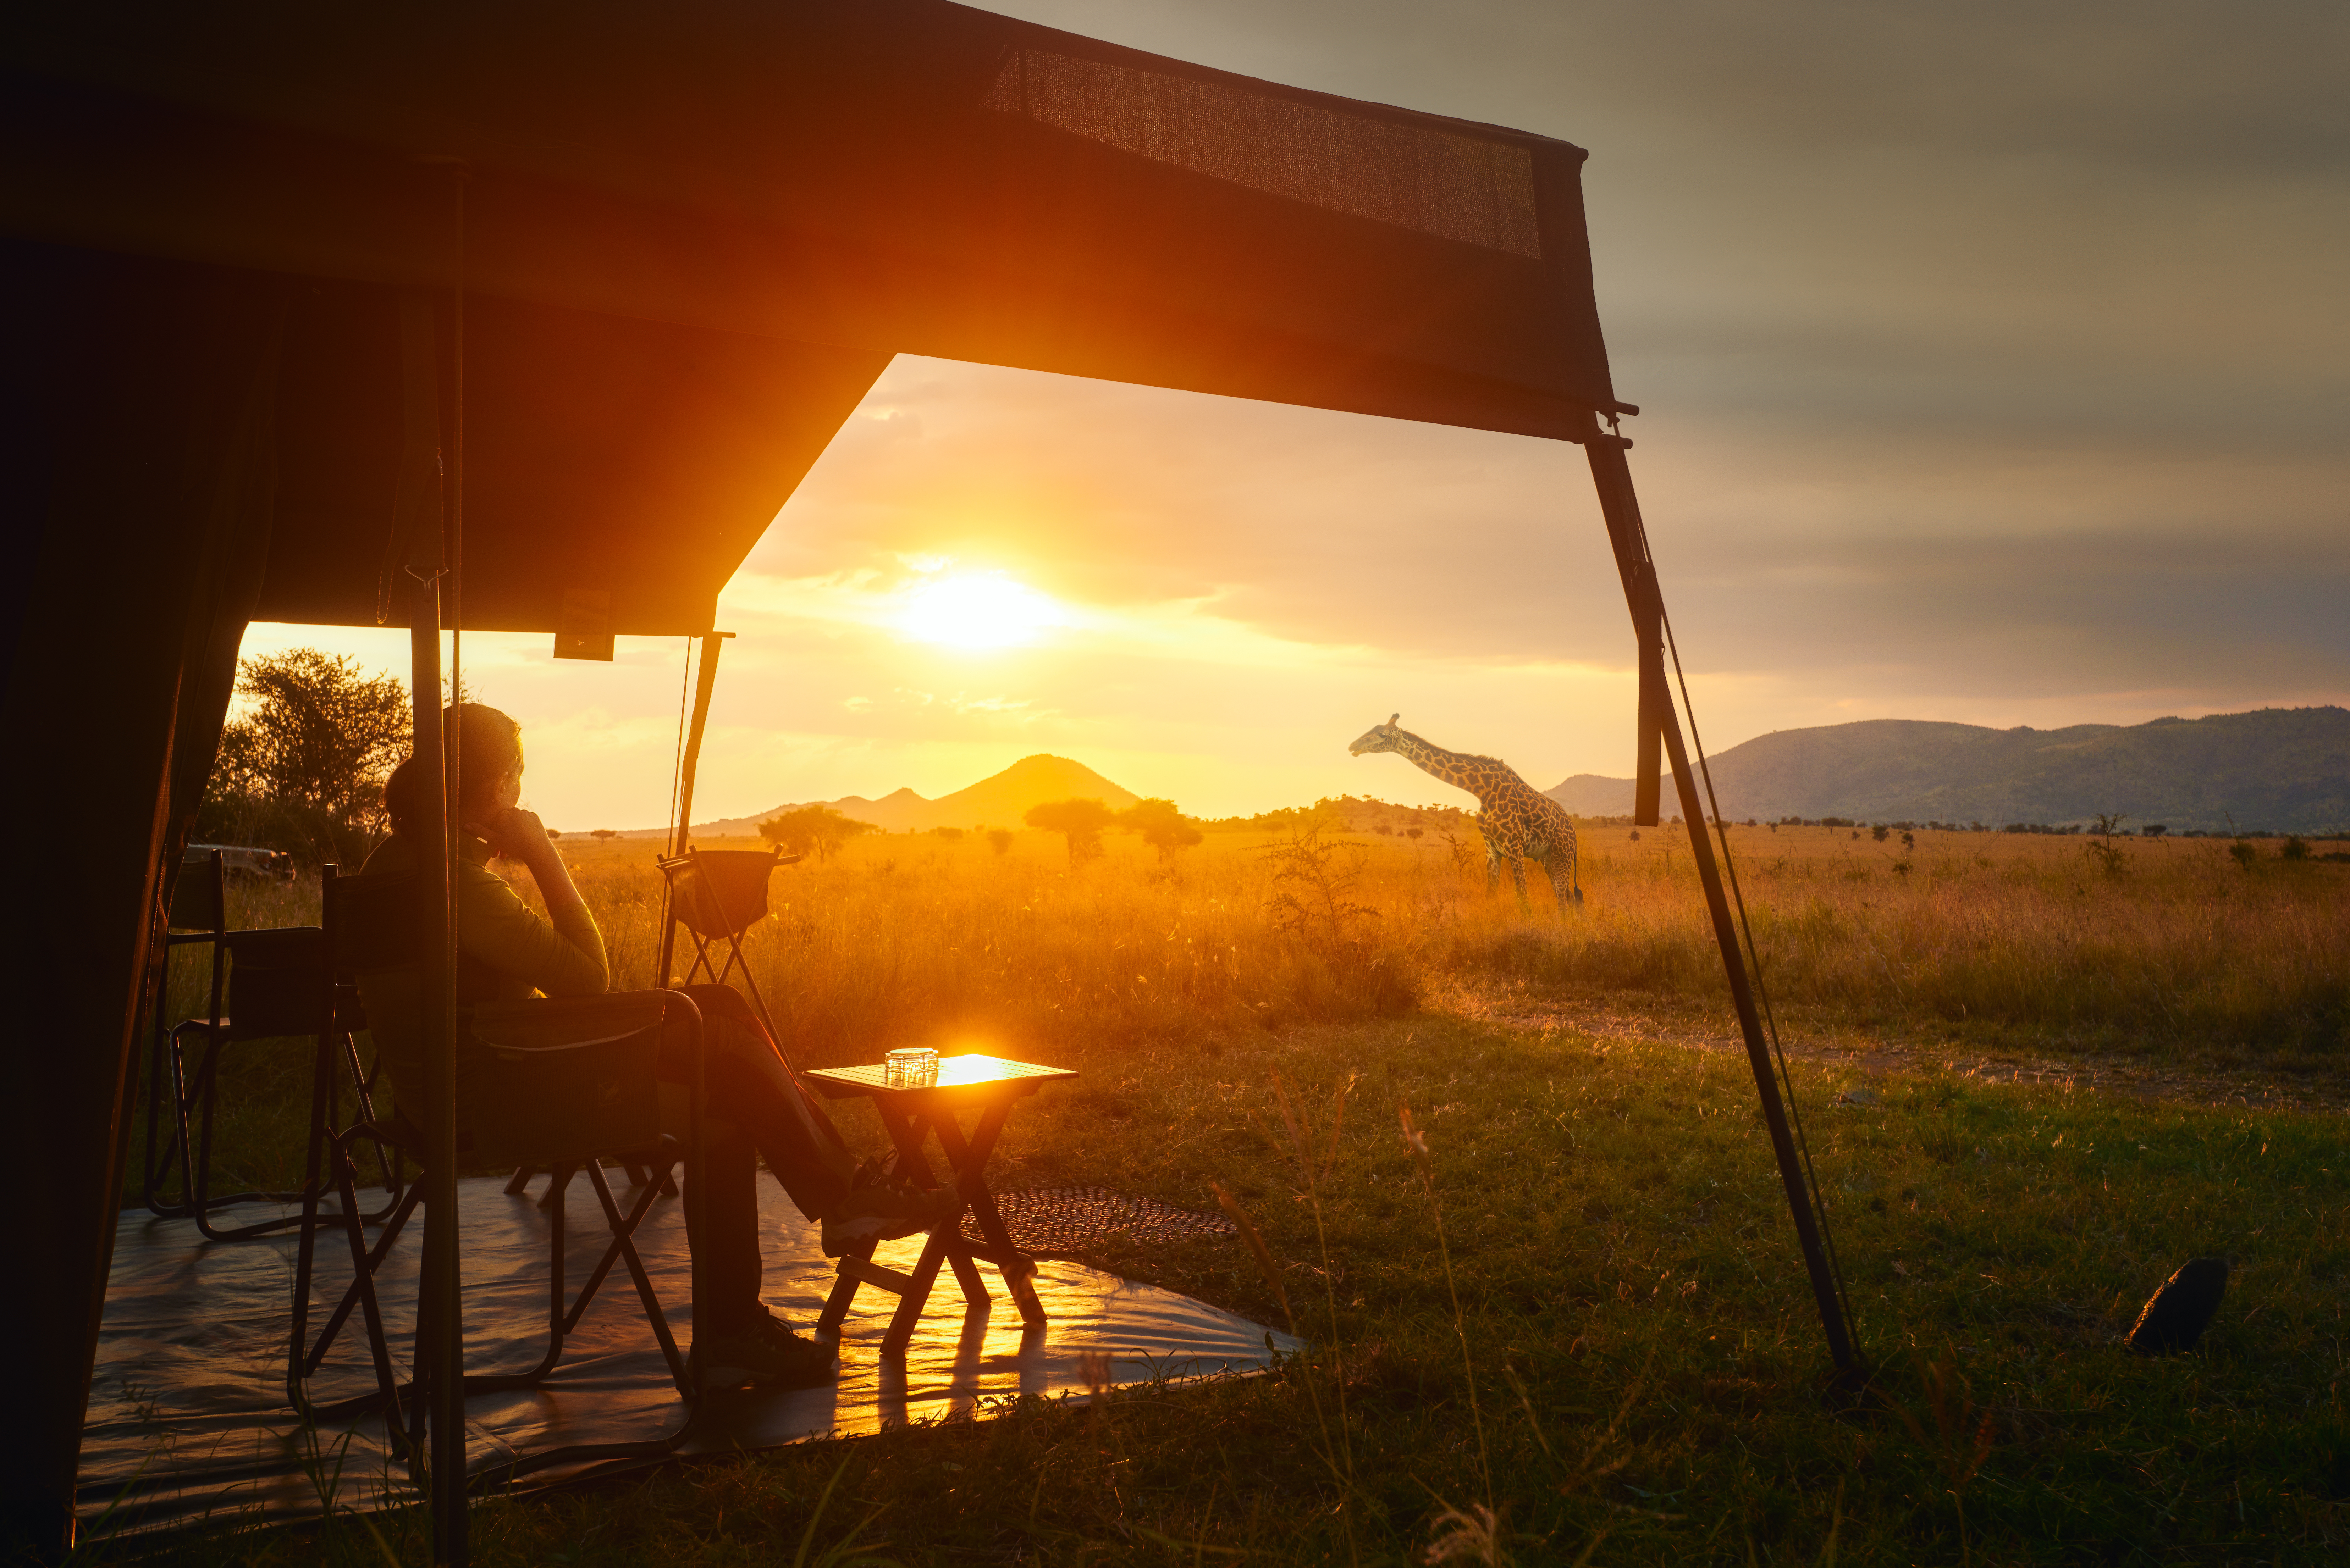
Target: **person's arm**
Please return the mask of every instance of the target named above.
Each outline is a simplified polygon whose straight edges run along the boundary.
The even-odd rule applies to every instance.
[[[510,807],[489,822],[470,825],[487,838],[494,851],[520,860],[530,872],[546,905],[548,919],[542,919],[500,879],[485,870],[462,892],[460,940],[465,952],[501,971],[521,976],[549,996],[596,995],[609,988],[608,966],[599,930],[536,815]]]

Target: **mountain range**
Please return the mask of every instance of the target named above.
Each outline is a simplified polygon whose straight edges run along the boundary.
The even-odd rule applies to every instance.
[[[1721,814],[1729,819],[1841,816],[1856,821],[2085,824],[2103,813],[2125,814],[2133,825],[2161,824],[2172,829],[2318,832],[2350,829],[2350,709],[2326,706],[2152,721],[2133,726],[2083,724],[2056,730],[1996,729],[1954,723],[1886,719],[1773,732],[1738,744],[1710,759]],[[1633,780],[1577,774],[1545,793],[1579,815],[1622,815],[1632,812]],[[1666,815],[1675,812],[1670,778],[1665,780]]]
[[[870,823],[887,831],[927,830],[934,827],[1019,826],[1027,810],[1040,804],[1076,797],[1098,798],[1115,811],[1135,804],[1139,797],[1079,763],[1054,754],[1034,754],[972,785],[932,800],[904,787],[878,799],[854,795],[825,803],[851,819]],[[754,815],[694,824],[692,831],[697,837],[753,836],[761,822],[806,803],[787,803]],[[659,836],[658,828],[631,836]]]

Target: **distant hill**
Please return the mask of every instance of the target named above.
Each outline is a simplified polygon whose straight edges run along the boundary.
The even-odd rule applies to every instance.
[[[2134,726],[2081,725],[2048,732],[1891,719],[1773,732],[1734,746],[1711,761],[1723,815],[1737,818],[1846,816],[1856,820],[2072,824],[2108,812],[2126,813],[2135,826],[2158,822],[2175,829],[2228,829],[2308,832],[2350,829],[2350,710],[2330,706],[2153,721]],[[1626,815],[1632,810],[1633,781],[1578,774],[1546,793],[1579,815]],[[1675,811],[1668,779],[1666,815]]]
[[[875,800],[854,795],[825,803],[852,819],[871,823],[886,831],[926,830],[937,826],[1019,826],[1026,811],[1038,804],[1074,797],[1098,798],[1114,810],[1132,805],[1139,797],[1079,763],[1050,754],[1035,754],[966,788],[931,801],[905,787]],[[754,815],[695,824],[691,831],[699,837],[747,836],[755,835],[758,824],[804,803],[786,803]]]

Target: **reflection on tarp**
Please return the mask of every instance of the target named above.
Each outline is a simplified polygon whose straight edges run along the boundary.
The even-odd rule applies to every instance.
[[[203,1243],[190,1222],[125,1214],[119,1232],[81,1452],[78,1505],[86,1520],[115,1507],[98,1534],[232,1518],[257,1522],[317,1515],[322,1504],[318,1475],[335,1473],[334,1507],[371,1507],[410,1497],[404,1469],[389,1457],[380,1417],[305,1435],[283,1394],[296,1242],[280,1237],[225,1245]],[[719,1452],[875,1432],[889,1425],[975,1417],[1022,1396],[1085,1396],[1091,1377],[1112,1385],[1254,1372],[1297,1342],[1194,1300],[1068,1262],[1044,1262],[1036,1284],[1051,1322],[1031,1332],[1000,1293],[991,1313],[969,1313],[945,1273],[902,1363],[882,1363],[878,1353],[896,1297],[865,1290],[843,1329],[837,1381],[816,1389],[717,1396],[681,1452]],[[467,1412],[473,1463],[572,1443],[641,1439],[668,1432],[684,1414],[633,1292],[621,1273],[601,1288],[552,1379],[536,1390],[469,1397]],[[535,1196],[507,1197],[493,1178],[462,1182],[468,1371],[531,1366],[546,1343],[547,1220]],[[815,1232],[763,1172],[766,1302],[802,1332],[813,1324],[834,1277]],[[691,1322],[681,1206],[660,1199],[638,1233],[645,1262],[681,1339]],[[415,1288],[415,1243],[405,1236],[382,1276],[395,1355],[406,1368]],[[365,1337],[352,1325],[312,1385],[322,1403],[371,1389]],[[567,1204],[572,1286],[581,1283],[608,1238],[582,1179]],[[321,1237],[319,1296],[331,1304],[349,1280],[347,1251],[332,1234]],[[883,1248],[875,1261],[907,1270],[919,1253],[919,1238]]]

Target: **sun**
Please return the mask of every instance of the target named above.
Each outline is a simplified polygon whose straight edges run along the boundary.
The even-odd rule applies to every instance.
[[[969,650],[991,649],[1032,644],[1047,630],[1066,624],[1066,615],[1054,599],[1000,573],[961,572],[923,580],[907,594],[904,607],[896,621],[900,633],[914,639]]]

